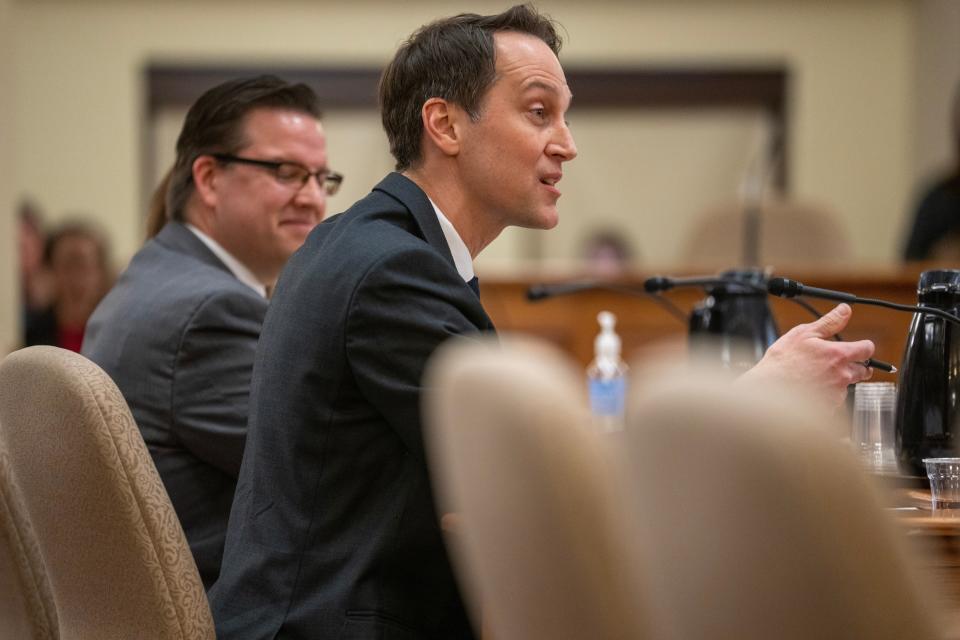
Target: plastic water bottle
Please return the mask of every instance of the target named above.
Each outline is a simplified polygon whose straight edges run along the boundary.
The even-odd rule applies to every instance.
[[[621,341],[615,330],[616,318],[614,314],[608,311],[601,311],[597,318],[601,329],[595,340],[595,357],[586,370],[589,389],[589,394],[594,423],[598,430],[606,432],[621,430],[624,424],[626,388],[628,367],[621,358]]]

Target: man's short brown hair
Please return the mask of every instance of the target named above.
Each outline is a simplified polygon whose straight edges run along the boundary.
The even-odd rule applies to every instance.
[[[381,76],[379,94],[382,121],[398,171],[417,166],[422,158],[421,141],[423,133],[421,110],[424,103],[431,98],[442,98],[460,106],[475,120],[479,118],[483,99],[495,78],[495,58],[494,33],[512,31],[529,34],[543,40],[555,54],[559,53],[562,41],[552,20],[527,4],[515,6],[497,15],[462,14],[436,21],[420,28],[400,48]]]

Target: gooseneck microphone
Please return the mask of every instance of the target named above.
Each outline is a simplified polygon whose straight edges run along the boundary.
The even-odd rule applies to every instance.
[[[791,298],[804,295],[818,298],[838,301],[850,303],[854,303],[858,302],[858,296],[848,293],[813,287],[809,287],[797,281],[785,278],[771,278],[767,284],[767,289],[770,294],[780,297]]]
[[[633,296],[647,296],[650,292],[634,287],[595,280],[583,280],[577,282],[553,284],[552,285],[544,284],[533,285],[528,288],[526,294],[527,299],[532,302],[538,302],[558,296],[573,294],[593,290],[606,290]],[[683,323],[687,322],[686,314],[671,302],[657,295],[649,295],[654,301]]]
[[[770,278],[767,283],[767,289],[770,294],[785,298],[793,298],[797,296],[805,296],[856,304],[875,306],[914,313],[924,313],[939,317],[952,323],[960,325],[960,318],[950,313],[938,308],[921,305],[906,305],[878,299],[860,297],[850,293],[808,286],[797,281],[785,278]]]
[[[678,287],[700,287],[723,286],[742,286],[748,289],[755,289],[760,292],[767,292],[763,288],[745,280],[713,276],[709,277],[682,277],[674,278],[662,276],[654,276],[644,281],[644,290],[648,293],[658,293]]]
[[[526,296],[529,301],[538,301],[561,295],[566,295],[599,288],[603,288],[599,282],[589,280],[579,282],[549,285],[543,284],[530,286],[526,292]]]

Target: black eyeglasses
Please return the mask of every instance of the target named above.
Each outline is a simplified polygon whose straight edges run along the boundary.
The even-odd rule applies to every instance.
[[[307,168],[297,163],[287,162],[278,162],[240,157],[227,154],[210,154],[217,160],[224,163],[233,163],[244,164],[269,169],[274,175],[278,182],[299,189],[305,186],[310,177],[315,177],[318,183],[325,191],[327,195],[335,195],[343,182],[343,175],[339,173],[325,169],[312,172]]]

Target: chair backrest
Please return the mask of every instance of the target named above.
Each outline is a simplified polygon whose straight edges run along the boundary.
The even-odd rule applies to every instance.
[[[452,535],[453,558],[474,619],[497,640],[530,640],[642,638],[642,605],[634,590],[622,498],[600,435],[589,431],[583,380],[551,347],[505,341],[501,346],[480,341],[446,346],[431,363],[425,382],[430,465],[442,510],[453,509],[459,516],[457,529]]]
[[[852,249],[848,234],[837,214],[826,207],[806,202],[772,199],[763,203],[759,212],[759,260],[761,265],[773,265],[779,267],[842,264],[849,259]],[[742,263],[744,249],[744,204],[731,200],[708,209],[695,224],[681,256],[685,263],[706,268],[730,268]]]
[[[54,598],[60,635],[64,638],[214,638],[212,619],[200,578],[175,513],[125,401],[116,386],[100,368],[78,354],[53,347],[32,347],[9,354],[0,365],[0,444],[6,448],[11,472],[22,496]]]
[[[0,637],[39,640],[56,640],[59,636],[54,600],[38,548],[36,536],[31,525],[9,466],[9,459],[4,448],[0,444]]]
[[[789,390],[753,387],[690,374],[665,378],[660,371],[658,379],[645,379],[633,389],[627,435],[627,460],[637,503],[650,515],[641,521],[644,573],[659,638],[728,640],[868,638],[882,640],[934,638],[935,624],[917,581],[901,531],[883,509],[875,488],[848,449],[835,435],[834,417]]]

